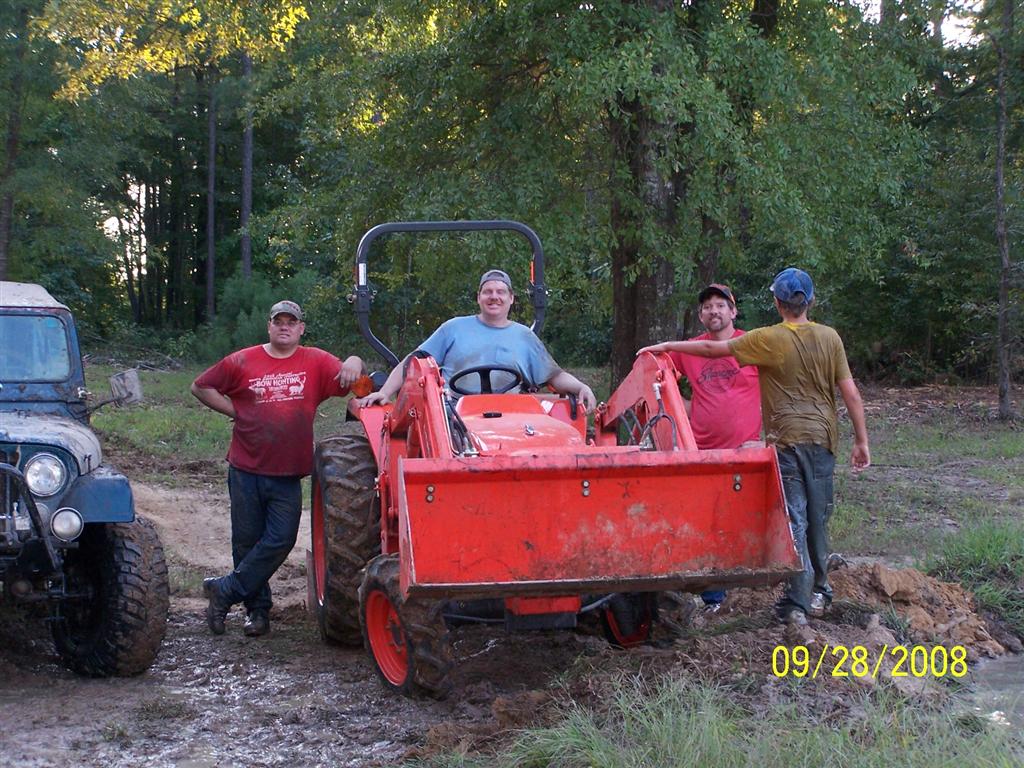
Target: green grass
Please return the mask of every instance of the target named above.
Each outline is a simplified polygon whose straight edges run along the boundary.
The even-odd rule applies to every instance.
[[[92,422],[106,450],[112,451],[121,462],[128,458],[133,465],[150,479],[162,472],[174,472],[183,465],[195,462],[217,465],[222,462],[230,437],[231,425],[228,419],[205,408],[189,392],[189,386],[199,372],[198,368],[173,371],[139,371],[144,396],[143,403],[122,407],[107,405],[93,414]],[[107,391],[106,379],[115,370],[107,366],[88,365],[86,369],[87,386],[101,399],[100,393]]]
[[[989,521],[981,522],[945,539],[938,553],[931,555],[926,563],[927,571],[944,579],[958,581],[973,592],[980,606],[999,615],[1020,635],[1024,635],[1024,523],[1017,521]]]
[[[837,765],[846,768],[964,768],[970,766],[1017,766],[1024,757],[1024,744],[1009,733],[951,709],[931,708],[880,692],[865,697],[840,724],[827,724],[793,703],[769,707],[755,701],[743,703],[718,686],[677,679],[668,679],[652,684],[634,681],[621,684],[602,711],[567,704],[555,726],[525,732],[503,753],[483,759],[454,755],[433,761],[433,765],[460,766],[496,766],[500,768],[652,768],[686,766],[784,768]]]
[[[873,447],[874,460],[880,463],[898,461],[903,465],[928,467],[934,458],[939,457],[947,461],[962,460],[1000,460],[1021,461],[1021,449],[1024,444],[1024,433],[1010,425],[1002,425],[997,422],[959,419],[951,415],[935,418],[929,423],[904,424],[887,428],[879,419],[871,422],[869,432],[885,434],[885,441]]]
[[[957,529],[980,521],[1015,520],[1024,499],[1024,433],[1018,426],[946,410],[910,418],[894,409],[902,421],[893,424],[890,411],[874,411],[868,421],[873,467],[857,476],[847,467],[851,440],[848,422],[844,421],[836,477],[836,510],[830,525],[833,548],[841,552],[923,558],[940,550],[946,537],[957,534]]]

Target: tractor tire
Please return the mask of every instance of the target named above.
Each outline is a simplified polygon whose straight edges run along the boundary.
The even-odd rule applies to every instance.
[[[403,600],[399,585],[399,564],[397,555],[380,555],[369,564],[359,591],[364,644],[384,685],[392,691],[410,696],[422,695],[438,699],[445,697],[451,689],[450,674],[453,664],[449,635],[442,613],[445,602],[438,600]]]
[[[601,622],[605,637],[612,645],[622,648],[630,648],[640,645],[650,637],[652,625],[657,616],[657,593],[625,593],[614,595],[601,612]]]
[[[312,485],[311,539],[312,545],[314,609],[321,636],[326,642],[355,647],[362,645],[358,591],[366,564],[380,552],[380,503],[375,488],[377,465],[361,422],[347,422],[340,427],[340,433],[319,443],[316,447]]]
[[[90,593],[89,599],[70,599],[60,605],[60,614],[52,623],[52,633],[58,654],[65,665],[78,674],[95,677],[136,675],[148,669],[156,658],[165,634],[169,603],[168,571],[161,543],[154,527],[148,520],[138,517],[130,523],[88,525],[78,548],[67,552],[65,563],[66,584],[69,591]]]

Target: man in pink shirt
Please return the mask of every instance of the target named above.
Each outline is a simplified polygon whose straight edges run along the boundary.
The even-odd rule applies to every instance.
[[[234,603],[244,603],[248,614],[243,631],[248,636],[261,636],[269,631],[269,613],[272,603],[268,581],[295,545],[301,514],[301,478],[313,470],[313,423],[317,408],[326,398],[348,394],[349,388],[365,371],[361,358],[352,355],[343,362],[324,350],[299,344],[305,329],[302,310],[294,301],[279,301],[270,308],[267,343],[239,350],[203,372],[193,383],[190,391],[204,405],[233,419],[232,440],[227,454],[234,570],[223,577],[204,579],[204,592],[209,602],[206,612],[208,626],[215,635],[225,633],[225,617]]]
[[[698,449],[728,449],[761,444],[761,416],[758,372],[755,366],[740,367],[733,357],[705,358],[677,352],[670,352],[674,365],[689,381],[693,398],[687,402],[687,410]],[[727,285],[715,283],[704,288],[698,296],[699,318],[706,331],[693,339],[724,341],[743,335],[744,331],[734,328],[737,312],[735,296]],[[708,590],[701,595],[707,612],[717,611],[725,597],[723,590]]]

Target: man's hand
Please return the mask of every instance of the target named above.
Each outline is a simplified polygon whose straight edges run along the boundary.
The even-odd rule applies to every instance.
[[[871,463],[869,446],[866,442],[862,443],[858,442],[854,446],[851,456],[851,463],[855,472],[859,472],[869,467]]]
[[[847,407],[848,413],[854,428],[854,446],[851,456],[851,463],[855,472],[859,472],[869,467],[871,463],[865,415],[862,399],[854,381],[851,377],[838,382],[839,391]]]
[[[668,348],[668,342],[663,342],[657,344],[646,346],[640,349],[636,353],[637,356],[645,352],[649,352],[653,354],[671,351]]]
[[[193,382],[190,389],[191,393],[202,403],[206,406],[215,411],[223,414],[232,419],[236,418],[234,406],[231,399],[212,388],[206,387],[199,387]]]
[[[582,384],[577,395],[578,401],[584,408],[585,411],[589,413],[595,410],[597,405],[596,398],[591,388],[587,384]]]
[[[358,356],[350,356],[344,361],[337,377],[341,386],[348,388],[363,374],[364,368],[363,361]]]
[[[366,407],[376,405],[382,405],[387,403],[391,398],[382,391],[376,391],[362,398],[355,400],[360,407]]]

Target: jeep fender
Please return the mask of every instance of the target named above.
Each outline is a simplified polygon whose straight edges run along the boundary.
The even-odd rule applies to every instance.
[[[133,497],[129,483],[125,476],[106,466],[101,466],[92,473],[78,477],[66,494],[60,499],[60,507],[72,507],[78,511],[86,523],[130,522],[135,518]]]

